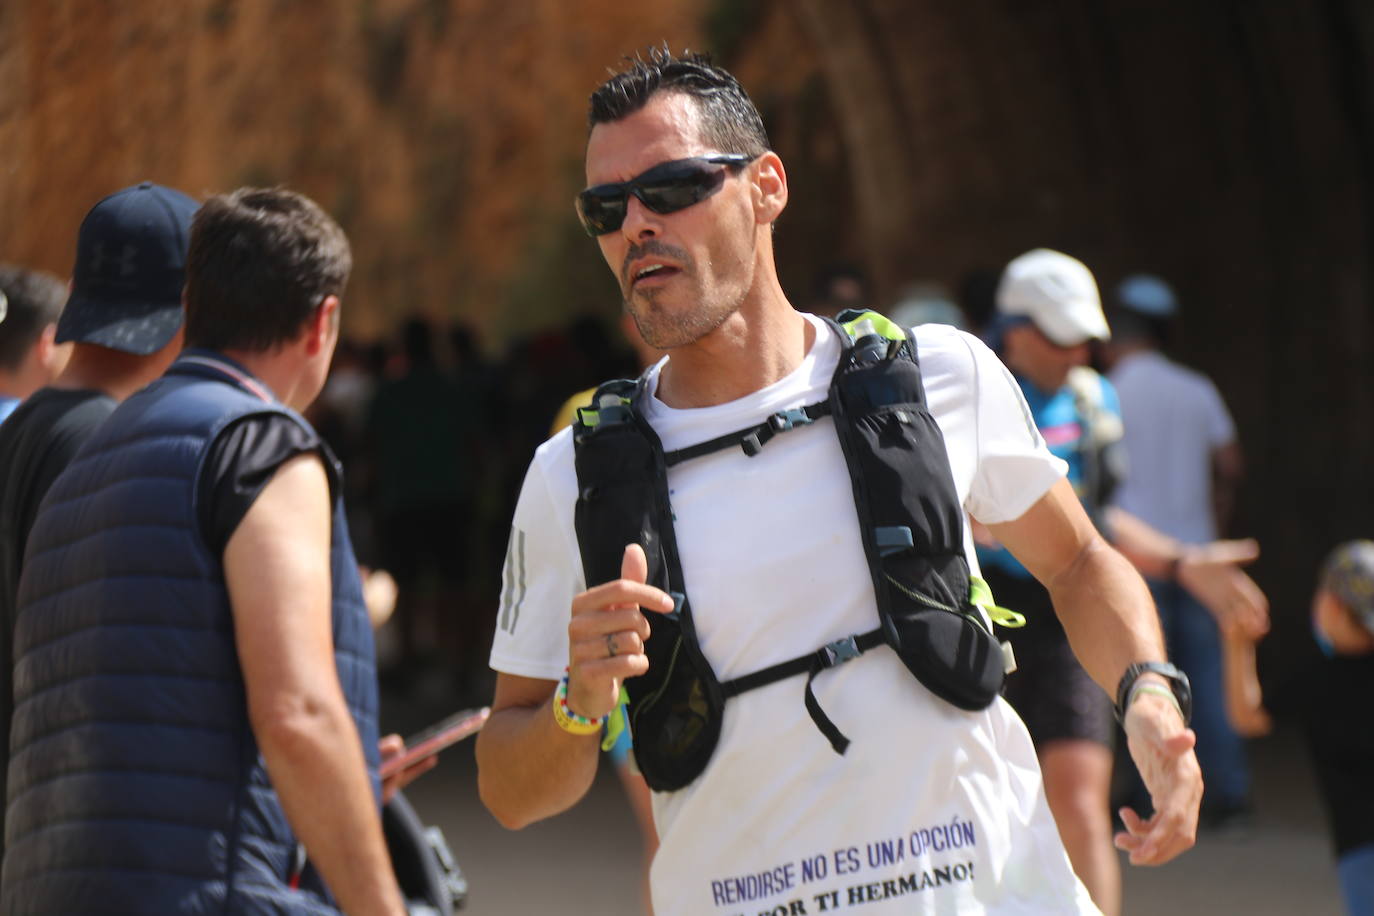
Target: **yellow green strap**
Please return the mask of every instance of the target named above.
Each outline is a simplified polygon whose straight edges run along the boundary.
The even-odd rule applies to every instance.
[[[608,752],[616,743],[620,735],[627,727],[627,720],[626,716],[629,699],[627,691],[622,684],[619,697],[619,703],[610,715],[605,727],[605,731],[601,746],[602,751]]]
[[[902,327],[876,311],[865,311],[857,316],[845,322],[842,326],[851,337],[855,337],[857,325],[865,321],[871,322],[874,330],[882,337],[889,340],[906,340],[906,332]]]
[[[1024,616],[1010,609],[995,605],[992,591],[986,581],[976,576],[970,576],[970,601],[984,610],[995,624],[1009,628],[1018,628],[1027,624]]]
[[[583,407],[578,407],[575,411],[575,416],[578,423],[585,428],[591,428],[596,426],[600,423],[599,410],[595,407],[590,405]],[[621,404],[629,405],[631,402],[630,398],[620,397]]]

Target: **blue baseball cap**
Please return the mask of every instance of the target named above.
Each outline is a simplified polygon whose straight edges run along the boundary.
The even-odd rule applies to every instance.
[[[162,348],[173,338],[183,322],[182,297],[191,220],[199,205],[185,193],[149,182],[143,182],[105,197],[88,212],[80,227],[72,291],[58,323],[56,341],[90,343],[133,354],[146,356]]]
[[[1116,289],[1116,303],[1121,307],[1152,318],[1166,318],[1174,316],[1178,310],[1178,302],[1172,289],[1164,280],[1152,274],[1135,274],[1124,279]]]

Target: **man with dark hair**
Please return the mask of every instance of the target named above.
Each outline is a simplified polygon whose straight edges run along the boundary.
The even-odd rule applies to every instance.
[[[1100,686],[1117,691],[1126,730],[1157,807],[1148,822],[1129,813],[1117,842],[1137,864],[1162,864],[1192,845],[1201,787],[1180,677],[1167,664],[1145,583],[1097,534],[1028,418],[1013,378],[977,339],[939,324],[909,332],[870,312],[832,322],[794,310],[778,283],[771,228],[789,199],[785,172],[741,86],[705,58],[654,51],[594,92],[579,215],[615,276],[645,342],[669,354],[632,385],[603,385],[594,406],[535,453],[515,513],[492,665],[499,672],[492,717],[478,740],[479,789],[500,822],[515,829],[571,807],[593,782],[601,727],[618,721],[622,685],[629,691],[635,757],[651,787],[661,844],[651,873],[656,914],[820,912],[863,904],[865,913],[963,912],[1064,914],[1097,912],[1071,868],[1045,802],[1033,748],[1022,723],[996,693],[1004,668],[988,619],[1013,620],[982,592],[964,511],[985,523],[1050,589],[1083,663]],[[912,580],[946,597],[940,608],[919,608]],[[981,648],[976,659],[963,652],[964,636]]]
[[[344,233],[315,203],[291,191],[243,189],[207,200],[193,220],[186,268],[186,350],[156,382],[125,399],[52,486],[31,532],[18,600],[4,899],[35,913],[338,912],[403,913],[378,819],[376,681],[370,628],[339,499],[339,468],[300,413],[319,393],[336,340],[340,302],[352,260]]]
[[[23,399],[52,379],[61,368],[63,352],[55,343],[56,326],[66,295],[66,288],[57,278],[45,273],[9,265],[0,265],[0,423],[9,417]]]
[[[84,218],[78,238],[72,289],[56,329],[56,342],[72,342],[71,356],[53,383],[32,393],[0,428],[0,655],[6,666],[0,689],[0,747],[7,748],[13,689],[8,667],[15,616],[15,603],[26,542],[40,504],[51,485],[86,440],[124,398],[162,374],[181,348],[182,292],[187,241],[196,202],[180,192],[144,182],[104,198]],[[108,251],[129,252],[125,262],[107,256]]]

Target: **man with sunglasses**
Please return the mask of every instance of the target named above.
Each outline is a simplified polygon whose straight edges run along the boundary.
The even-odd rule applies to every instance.
[[[954,708],[918,684],[892,651],[882,645],[814,680],[815,700],[852,741],[840,756],[801,708],[802,679],[789,677],[734,697],[725,705],[718,742],[703,769],[683,788],[654,794],[661,845],[650,877],[656,914],[817,913],[863,904],[866,912],[1096,913],[1065,856],[1041,789],[1033,748],[1020,721],[1000,698],[977,713]],[[666,449],[683,449],[824,399],[845,345],[836,327],[794,310],[777,282],[771,229],[788,200],[787,174],[739,82],[704,58],[654,50],[593,92],[580,217],[620,284],[626,306],[647,343],[669,354],[645,373],[641,414]],[[645,640],[674,608],[674,598],[649,584],[642,545],[625,546],[620,579],[584,583],[573,516],[578,497],[572,433],[561,432],[540,448],[527,474],[513,524],[492,665],[499,672],[493,716],[478,739],[479,785],[483,801],[502,823],[515,829],[567,809],[585,794],[595,774],[599,728],[618,705],[623,681],[648,672]],[[673,527],[701,653],[721,682],[755,672],[874,626],[878,618],[855,510],[854,491],[832,420],[825,418],[788,432],[752,457],[731,448],[680,464],[666,472]],[[984,346],[953,328],[926,326],[916,332],[921,375],[931,413],[939,424],[959,501],[1053,588],[1090,669],[1103,688],[1115,688],[1130,666],[1164,656],[1145,585],[1123,559],[1101,541],[1031,425],[1013,379]],[[1191,845],[1201,787],[1189,732],[1164,677],[1148,672],[1126,699],[1126,726],[1159,812],[1149,822],[1129,817],[1119,843],[1142,865],[1166,862]],[[963,554],[974,564],[971,538],[963,532]]]

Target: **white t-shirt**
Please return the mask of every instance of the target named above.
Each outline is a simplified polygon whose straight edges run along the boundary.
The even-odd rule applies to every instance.
[[[702,775],[681,791],[653,795],[660,845],[650,876],[658,916],[839,912],[862,906],[864,915],[931,913],[1059,914],[1098,912],[1073,874],[1045,801],[1035,753],[1022,722],[1001,698],[980,713],[959,710],[927,692],[885,645],[817,676],[813,687],[820,705],[851,742],[846,755],[837,755],[804,710],[801,674],[727,700],[719,744]],[[753,459],[733,448],[682,463],[668,473],[684,577],[702,650],[721,681],[747,674],[875,627],[878,620],[846,466],[830,419],[778,435]],[[1046,451],[1011,376],[977,339],[943,325],[918,329],[919,355],[930,408],[943,432],[959,497],[975,518],[992,523],[1018,518],[1063,474],[1064,464]],[[570,433],[565,430],[540,447],[528,472],[516,513],[491,664],[500,672],[554,681],[564,673],[570,600],[584,586],[573,524],[576,489]],[[705,408],[676,411],[653,399],[645,409],[666,450],[682,448],[755,424],[774,412],[824,400],[840,351],[839,340],[815,318],[817,345],[788,377],[741,400]],[[965,553],[977,571],[968,532]]]
[[[1125,433],[1123,441],[1129,471],[1114,500],[1118,505],[1163,532],[1186,543],[1204,543],[1217,537],[1212,502],[1212,451],[1235,440],[1234,424],[1215,385],[1203,375],[1172,362],[1158,352],[1148,351],[1127,355],[1109,375],[1119,394]]]

